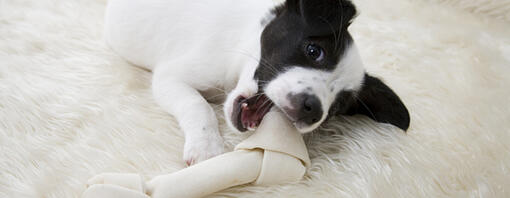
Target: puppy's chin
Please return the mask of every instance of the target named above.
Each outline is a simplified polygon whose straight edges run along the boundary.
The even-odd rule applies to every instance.
[[[304,134],[312,132],[318,128],[319,125],[320,127],[320,123],[312,125],[307,125],[303,123],[301,123],[297,122],[299,123],[294,123],[294,125],[298,131],[302,134]]]

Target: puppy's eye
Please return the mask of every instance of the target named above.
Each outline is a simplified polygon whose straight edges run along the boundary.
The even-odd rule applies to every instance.
[[[313,60],[319,62],[317,61],[322,61],[324,58],[324,53],[323,49],[319,46],[314,44],[309,44],[306,48],[306,55],[312,59]]]

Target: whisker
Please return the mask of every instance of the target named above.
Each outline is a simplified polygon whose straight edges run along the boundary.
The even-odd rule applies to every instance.
[[[355,97],[355,99],[359,102],[368,110],[371,115],[373,119],[376,119],[376,116],[375,115],[362,100],[359,99],[359,97],[357,97],[354,93],[353,97]]]
[[[273,104],[274,104],[272,101],[268,100],[266,101],[265,101],[263,105],[261,105],[262,108],[257,109],[255,113],[256,114],[258,114],[261,110],[264,111],[268,110],[268,107],[269,109],[272,105]],[[267,103],[268,102],[270,103]]]
[[[232,52],[235,52],[245,56],[252,59],[269,68],[271,71],[273,75],[278,73],[278,70],[273,66],[266,60],[264,58],[260,57],[260,59],[258,59],[252,55],[247,52],[242,51],[238,51],[232,50]]]
[[[272,102],[270,99],[268,99],[265,101],[264,102],[261,106],[263,106],[267,104],[269,102],[273,103]]]
[[[265,60],[262,56],[261,59],[260,57],[261,61],[264,61],[265,65],[266,66],[270,68],[274,73],[272,74],[277,74],[279,72],[277,68],[270,64],[269,61]]]
[[[265,93],[257,93],[252,96],[250,97],[257,97],[257,99],[262,95]]]

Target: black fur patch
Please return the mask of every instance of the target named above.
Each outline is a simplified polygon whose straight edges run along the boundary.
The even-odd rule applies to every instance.
[[[347,47],[352,43],[352,38],[347,29],[356,13],[354,5],[349,0],[287,0],[287,2],[277,7],[272,12],[277,16],[265,28],[261,37],[261,58],[260,63],[256,71],[254,78],[260,82],[259,87],[262,88],[265,83],[275,78],[277,74],[285,70],[287,67],[294,66],[314,68],[324,70],[334,70]],[[318,45],[323,49],[325,57],[320,61],[311,60],[306,54],[306,49],[309,44]]]
[[[330,109],[329,116],[340,115],[352,115],[359,114],[367,116],[378,122],[391,124],[400,128],[405,131],[409,128],[410,120],[409,112],[399,97],[386,85],[380,80],[367,74],[365,74],[363,86],[358,92],[350,91],[344,91],[338,94],[334,103]]]

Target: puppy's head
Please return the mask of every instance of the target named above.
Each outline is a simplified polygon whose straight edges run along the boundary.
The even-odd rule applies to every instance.
[[[378,121],[392,124],[406,130],[409,124],[409,116],[407,110],[395,93],[380,81],[366,74],[352,38],[348,31],[348,27],[356,14],[356,10],[353,4],[347,0],[288,0],[283,4],[277,7],[271,12],[272,16],[265,26],[260,39],[261,49],[261,55],[258,67],[244,71],[236,88],[230,93],[225,105],[225,110],[227,121],[231,126],[240,131],[256,128],[266,113],[274,106],[281,109],[294,124],[297,129],[304,133],[316,129],[328,116],[340,114],[348,115],[357,114],[364,114]]]

